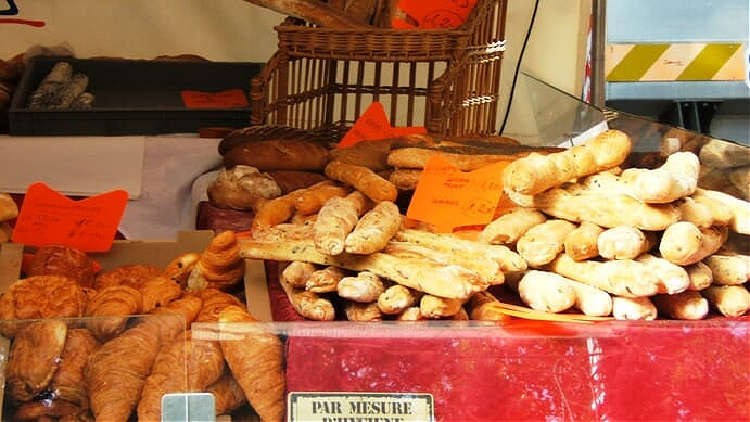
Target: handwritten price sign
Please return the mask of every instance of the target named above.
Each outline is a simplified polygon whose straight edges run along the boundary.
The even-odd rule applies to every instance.
[[[248,101],[242,89],[231,89],[218,92],[207,92],[187,90],[183,90],[180,94],[184,104],[189,108],[227,108],[244,107],[248,106]]]
[[[438,154],[431,157],[424,169],[407,211],[407,217],[432,224],[437,232],[448,233],[459,227],[486,225],[493,219],[497,207],[503,195],[503,186],[501,182],[502,171],[508,163],[501,162],[470,172],[463,172],[451,165]]]
[[[341,141],[337,144],[337,148],[343,148],[351,146],[361,141],[391,138],[411,134],[422,133],[426,133],[425,127],[392,127],[386,115],[383,105],[378,102],[372,102],[367,109],[355,122],[351,129],[346,133]]]
[[[43,183],[34,183],[27,189],[21,209],[16,221],[12,238],[14,242],[35,246],[55,244],[75,247],[85,252],[105,252],[110,249],[128,200],[128,193],[122,189],[75,201],[53,190]]]

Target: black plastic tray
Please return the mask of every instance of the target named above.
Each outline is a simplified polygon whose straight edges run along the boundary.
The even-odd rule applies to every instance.
[[[14,95],[9,114],[9,134],[14,135],[123,135],[194,132],[204,127],[223,127],[236,128],[250,126],[250,106],[227,108],[187,108],[182,100],[181,91],[186,90],[214,93],[232,89],[242,89],[249,103],[251,79],[264,67],[263,63],[190,61],[130,60],[49,58],[36,58],[29,64]],[[89,78],[89,90],[95,97],[92,108],[87,110],[29,110],[28,105],[29,97],[57,61],[66,61],[73,66],[74,71],[86,74]]]

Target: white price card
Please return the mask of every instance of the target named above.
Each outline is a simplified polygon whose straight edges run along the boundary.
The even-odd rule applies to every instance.
[[[288,422],[347,422],[351,421],[366,422],[434,422],[434,413],[433,398],[431,394],[413,393],[370,393],[332,392],[314,392],[292,393],[288,397]]]

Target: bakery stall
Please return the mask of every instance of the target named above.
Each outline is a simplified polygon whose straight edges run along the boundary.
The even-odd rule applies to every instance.
[[[231,80],[233,60],[206,60],[169,51],[161,59],[81,58],[57,54],[28,62],[43,68],[32,78],[28,67],[12,104],[26,131],[51,131],[4,136],[0,168],[19,189],[0,196],[0,218],[10,240],[0,244],[0,351],[2,420],[242,421],[749,420],[750,207],[747,178],[750,154],[746,145],[583,102],[585,47],[569,55],[571,72],[548,77],[543,57],[551,37],[540,35],[538,22],[551,22],[562,9],[587,23],[558,37],[579,46],[589,29],[590,2],[571,8],[551,0],[526,5],[498,0],[466,1],[464,17],[451,26],[452,15],[417,8],[420,2],[258,1],[239,4],[270,19],[273,48],[239,64],[244,83]],[[120,86],[153,69],[178,86],[148,110],[90,108],[33,112],[29,106],[54,70],[73,74],[114,65]],[[203,79],[188,72],[200,67],[223,68],[221,77]],[[118,89],[108,86],[123,101],[143,96],[139,88]],[[180,24],[212,16],[204,2]],[[152,15],[168,21],[175,10],[150,3]],[[191,46],[197,52],[213,53],[208,35]],[[124,42],[121,54],[137,56],[141,44]],[[16,163],[34,152],[33,173]],[[239,90],[248,102],[226,108]],[[372,6],[398,5],[383,16]],[[213,10],[238,11],[225,0]],[[201,107],[174,107],[187,101],[200,101]],[[135,14],[140,2],[121,7]],[[134,124],[154,125],[122,133]],[[248,120],[231,121],[235,111]],[[227,28],[247,16],[227,20]],[[164,94],[151,87],[149,98]]]

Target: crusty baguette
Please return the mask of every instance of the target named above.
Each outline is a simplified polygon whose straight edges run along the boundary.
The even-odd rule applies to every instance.
[[[536,209],[521,207],[517,207],[498,217],[483,228],[479,236],[479,241],[491,244],[513,244],[530,228],[546,221],[547,217]]]
[[[571,192],[565,189],[553,188],[531,197],[532,204],[548,215],[576,222],[589,221],[606,228],[610,228],[618,226],[631,226],[644,230],[656,231],[663,230],[680,219],[679,211],[674,204],[645,204],[628,195],[623,193],[599,191],[581,191]]]
[[[696,291],[686,291],[675,294],[659,294],[651,297],[652,302],[657,308],[660,313],[672,319],[687,320],[697,320],[705,318],[708,314],[709,310],[709,301]]]
[[[360,218],[351,232],[346,235],[344,242],[344,249],[347,253],[358,254],[370,254],[383,249],[387,243],[391,240],[402,224],[402,216],[398,207],[395,203],[388,201],[382,201],[377,204]]]
[[[744,287],[740,285],[711,285],[700,293],[708,300],[710,305],[718,311],[721,315],[729,317],[737,317],[745,315],[750,311],[750,292]]]
[[[465,259],[470,260],[484,256],[495,260],[499,265],[499,269],[504,272],[513,271],[520,271],[527,268],[526,263],[522,257],[508,247],[503,245],[488,245],[473,241],[459,238],[452,234],[441,234],[411,229],[404,229],[398,231],[394,236],[394,240],[422,245],[429,248],[456,256],[464,257]]]
[[[423,292],[450,298],[467,298],[473,293],[485,290],[489,284],[476,272],[457,265],[449,265],[407,258],[402,258],[383,253],[376,253],[368,255],[341,254],[336,256],[325,255],[316,251],[312,241],[293,241],[281,243],[247,240],[240,243],[241,255],[246,258],[286,261],[300,260],[321,265],[332,265],[356,271],[368,270],[382,277]]]
[[[694,196],[705,196],[709,198],[720,202],[731,212],[732,218],[729,224],[730,229],[738,233],[746,234],[750,234],[750,202],[743,200],[731,195],[718,191],[702,189],[697,189]]]
[[[613,302],[612,315],[615,319],[622,320],[653,320],[657,318],[658,314],[658,310],[648,297],[629,297],[613,296]]]
[[[694,193],[697,187],[700,164],[696,154],[689,152],[676,152],[668,157],[663,165],[655,169],[637,168],[628,168],[623,171],[621,177],[626,183],[630,184],[632,194],[640,201],[646,203],[669,203]]]
[[[600,255],[598,243],[599,236],[605,229],[593,223],[586,221],[582,221],[578,227],[577,227],[566,236],[563,243],[564,252],[576,260],[580,260],[592,258]]]
[[[633,260],[615,260],[599,261],[589,260],[577,261],[565,254],[559,254],[544,270],[556,272],[566,277],[591,285],[615,295],[629,297],[650,296],[657,293],[659,289],[657,277],[644,265]]]
[[[567,220],[557,219],[550,219],[542,223],[531,228],[524,233],[518,241],[516,247],[517,251],[527,263],[529,267],[535,268],[539,268],[549,263],[559,254],[563,252],[565,238],[576,228],[575,224]]]
[[[388,156],[388,164],[397,169],[423,169],[434,155],[438,155],[451,165],[462,171],[472,171],[493,164],[501,162],[510,162],[518,158],[518,155],[486,154],[468,154],[450,153],[433,149],[417,148],[402,148],[394,149]]]
[[[339,181],[352,186],[366,195],[376,203],[386,201],[394,202],[398,196],[398,191],[394,184],[388,180],[380,176],[367,167],[339,162],[334,162],[329,163],[325,168],[325,174],[331,179]]]
[[[726,226],[718,226],[706,228],[699,228],[690,222],[684,221],[680,221],[671,225],[663,232],[659,245],[659,251],[662,257],[677,265],[689,265],[698,262],[704,258],[717,252],[726,239],[728,234]]]
[[[565,151],[545,155],[534,153],[520,158],[507,166],[503,174],[503,183],[506,190],[532,195],[560,185],[566,182],[618,166],[623,163],[632,149],[632,140],[624,132],[616,130],[607,130],[587,142],[573,147]]]

